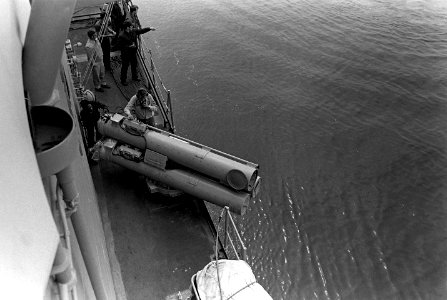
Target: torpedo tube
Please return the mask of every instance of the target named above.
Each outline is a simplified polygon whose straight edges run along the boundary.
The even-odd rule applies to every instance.
[[[184,169],[166,169],[164,163],[167,158],[148,149],[140,150],[128,145],[122,144],[111,138],[107,138],[99,143],[99,155],[101,159],[110,161],[129,169],[133,170],[150,178],[187,193],[191,195],[222,207],[228,206],[232,212],[242,215],[245,214],[249,201],[255,194],[242,191],[236,191],[211,180],[208,178]],[[158,155],[158,159],[153,157]]]
[[[194,171],[205,175],[215,179],[234,190],[256,193],[256,188],[259,184],[260,180],[258,176],[258,165],[205,146],[176,135],[166,132],[157,128],[146,125],[134,120],[130,120],[119,114],[111,116],[107,116],[98,121],[98,130],[103,136],[107,136],[140,149],[149,149],[166,156],[169,159]]]

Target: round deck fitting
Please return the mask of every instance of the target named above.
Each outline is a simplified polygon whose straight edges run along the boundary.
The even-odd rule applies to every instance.
[[[55,174],[59,172],[69,165],[75,159],[78,149],[77,140],[74,131],[74,123],[70,114],[60,108],[49,106],[35,106],[31,108],[31,116],[34,132],[34,142],[37,159],[42,178]]]

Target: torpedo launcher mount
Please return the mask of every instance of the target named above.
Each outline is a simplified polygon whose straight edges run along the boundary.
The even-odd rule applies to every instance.
[[[99,153],[101,159],[108,160],[135,171],[164,184],[220,206],[229,206],[232,211],[239,214],[244,214],[250,198],[257,197],[260,187],[260,178],[258,174],[259,166],[255,164],[194,142],[151,126],[146,125],[135,120],[131,120],[119,114],[109,115],[105,114],[98,122],[98,130],[103,136],[108,138],[99,143]]]

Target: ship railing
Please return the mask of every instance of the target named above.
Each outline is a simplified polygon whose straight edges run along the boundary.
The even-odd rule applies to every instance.
[[[162,79],[157,70],[152,56],[152,52],[146,45],[143,39],[140,38],[139,41],[138,54],[139,58],[142,63],[142,70],[148,80],[148,84],[150,89],[152,90],[152,94],[159,107],[164,120],[168,123],[164,125],[172,130],[170,132],[175,132],[174,122],[172,108],[171,92],[166,87],[163,83]]]
[[[232,216],[228,206],[225,206],[222,210],[220,215],[218,224],[217,229],[217,239],[219,239],[219,234],[224,234],[220,241],[225,251],[226,255],[228,259],[247,260],[247,248],[244,243],[237,227]],[[219,224],[223,221],[225,226],[221,229]]]
[[[166,88],[156,67],[152,56],[152,52],[141,37],[142,36],[138,36],[138,50],[137,54],[142,66],[141,69],[147,79],[147,83],[152,92],[152,95],[159,108],[165,123],[164,127],[174,134],[175,128],[172,107],[171,92]],[[125,6],[123,7],[126,13],[126,20],[129,16],[130,12],[130,8],[133,4],[131,0],[128,0]]]
[[[218,248],[219,242],[225,251],[225,258],[234,260],[234,259],[247,261],[247,249],[243,241],[235,223],[231,214],[228,206],[225,206],[221,211],[218,222],[217,227],[217,231],[215,247],[215,258],[216,264],[217,274],[219,274],[218,266],[217,261],[223,257],[219,257]],[[191,288],[192,292],[197,300],[201,299],[198,289],[196,280],[198,272],[191,277]],[[225,223],[223,228],[220,227],[222,221]],[[222,239],[219,238],[220,234],[224,234]],[[217,277],[219,281],[219,275]],[[219,285],[220,287],[220,280]]]

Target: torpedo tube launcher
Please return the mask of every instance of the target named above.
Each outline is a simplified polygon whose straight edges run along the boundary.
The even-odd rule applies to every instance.
[[[100,143],[100,157],[136,171],[146,176],[169,186],[220,206],[229,206],[232,211],[239,214],[244,214],[250,198],[257,197],[260,187],[260,178],[258,174],[258,165],[188,140],[181,137],[147,125],[134,120],[130,120],[119,114],[106,115],[98,121],[98,130],[103,136],[111,138]],[[170,169],[166,167],[166,161],[172,161],[184,167]],[[120,144],[122,143],[131,145],[129,146]]]
[[[255,164],[230,155],[194,142],[151,126],[146,125],[134,120],[130,120],[119,114],[115,114],[112,116],[107,116],[98,121],[98,130],[102,135],[116,139],[122,142],[136,147],[140,149],[149,149],[167,156],[169,159],[193,170],[211,177],[230,187],[235,190],[243,190],[249,192],[253,191],[259,182],[258,172],[259,166]]]

